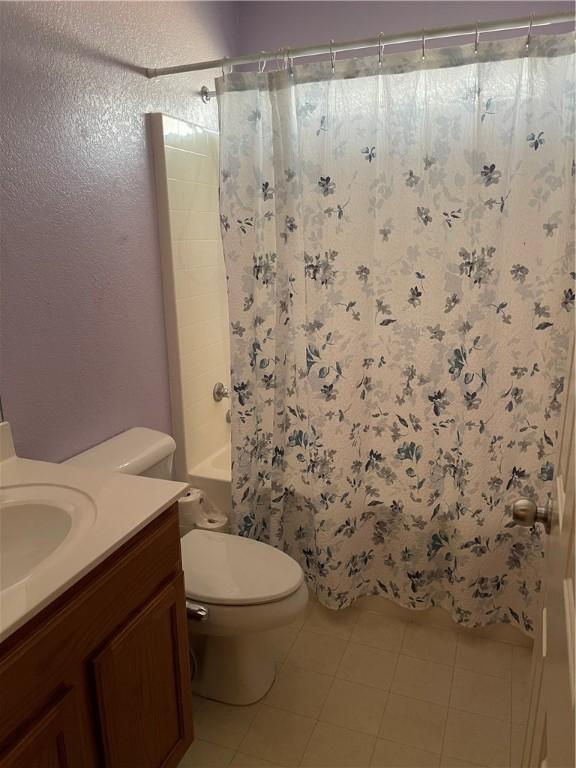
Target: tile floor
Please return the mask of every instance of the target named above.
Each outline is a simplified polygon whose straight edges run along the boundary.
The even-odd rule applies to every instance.
[[[531,650],[523,646],[474,636],[473,632],[412,622],[410,611],[402,618],[355,607],[339,612],[328,611],[317,603],[311,603],[306,614],[297,623],[274,633],[279,665],[276,682],[262,702],[246,707],[235,707],[197,698],[194,709],[196,740],[180,763],[180,768],[203,768],[275,766],[321,768],[462,768],[477,766],[520,768],[520,753],[525,725]]]

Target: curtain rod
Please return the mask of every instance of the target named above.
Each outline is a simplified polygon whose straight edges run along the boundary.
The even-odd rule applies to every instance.
[[[381,35],[367,39],[327,43],[291,49],[285,48],[257,53],[160,68],[146,68],[146,74],[148,78],[248,64],[265,62],[272,59],[282,59],[287,56],[294,58],[327,54],[333,55],[342,52],[395,44],[420,42],[423,37],[428,40],[492,32],[501,32],[519,29],[539,27],[568,22],[574,22],[575,14],[567,13],[547,16],[533,16],[480,24],[472,24],[467,26],[438,28],[427,31]]]

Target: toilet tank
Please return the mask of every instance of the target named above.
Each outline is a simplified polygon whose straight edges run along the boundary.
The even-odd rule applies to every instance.
[[[176,446],[174,439],[165,433],[146,428],[132,428],[117,435],[69,459],[65,463],[89,469],[98,469],[163,479],[171,479],[172,475],[173,457]]]

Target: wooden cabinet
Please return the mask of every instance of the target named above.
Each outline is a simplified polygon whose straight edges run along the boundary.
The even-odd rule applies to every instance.
[[[160,591],[144,610],[126,625],[124,629],[111,639],[93,661],[96,685],[96,693],[101,721],[106,765],[115,768],[130,765],[162,765],[186,738],[190,712],[190,697],[182,694],[189,685],[188,665],[182,665],[179,650],[179,637],[186,634],[185,615],[181,609],[185,600],[182,578],[180,577]]]
[[[84,764],[85,752],[75,706],[75,690],[63,690],[43,714],[33,720],[3,757],[2,766],[6,768],[67,768],[71,766]]]
[[[192,740],[192,717],[183,575],[181,565],[177,506],[173,506],[73,587],[0,645],[0,768],[158,768],[176,767]]]

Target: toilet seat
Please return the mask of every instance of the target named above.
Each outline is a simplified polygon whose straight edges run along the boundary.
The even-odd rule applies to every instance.
[[[225,606],[260,605],[281,600],[291,595],[301,588],[304,582],[303,572],[299,564],[288,555],[264,543],[234,535],[195,529],[181,538],[182,559],[187,596],[202,603]]]

